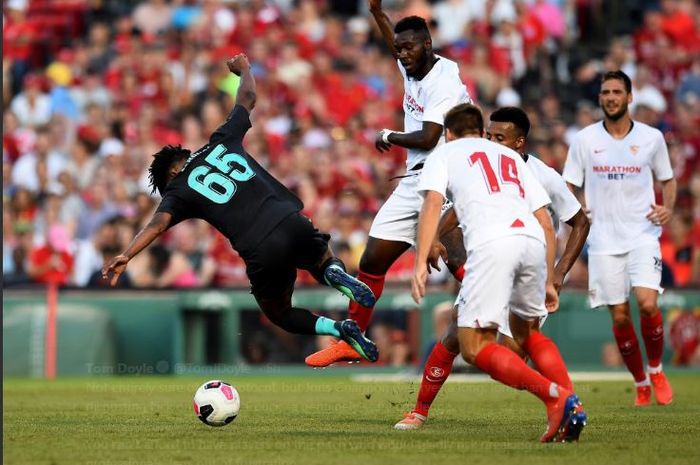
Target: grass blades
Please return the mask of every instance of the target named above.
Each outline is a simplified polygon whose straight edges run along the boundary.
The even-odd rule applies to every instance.
[[[539,444],[537,440],[546,423],[543,405],[533,396],[491,382],[476,384],[447,383],[438,397],[425,427],[417,431],[396,431],[391,428],[414,405],[417,383],[355,383],[344,377],[320,377],[311,372],[307,377],[247,377],[225,379],[237,388],[243,400],[240,415],[232,424],[218,429],[205,426],[195,416],[191,404],[195,389],[207,379],[188,377],[125,377],[59,380],[55,381],[4,379],[4,464],[29,464],[186,464],[197,463],[295,465],[426,463],[431,464],[601,464],[630,465],[662,463],[667,465],[696,463],[700,453],[700,374],[674,374],[670,378],[676,394],[672,406],[635,409],[632,382],[579,382],[575,387],[590,417],[578,444]]]

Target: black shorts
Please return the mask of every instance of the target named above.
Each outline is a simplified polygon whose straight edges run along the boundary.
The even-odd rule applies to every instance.
[[[251,253],[243,257],[247,267],[247,274],[249,278],[253,295],[257,298],[278,298],[285,295],[291,295],[297,274],[297,269],[309,270],[318,265],[328,249],[328,243],[330,235],[319,232],[308,218],[299,213],[295,213],[284,219]]]

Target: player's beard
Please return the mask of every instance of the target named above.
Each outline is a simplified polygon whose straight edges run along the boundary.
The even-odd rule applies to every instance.
[[[625,102],[621,104],[619,109],[615,113],[610,113],[603,105],[603,111],[607,119],[613,121],[617,121],[621,119],[628,111],[628,104]]]

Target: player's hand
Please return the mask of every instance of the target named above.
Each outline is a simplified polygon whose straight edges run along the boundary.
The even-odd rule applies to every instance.
[[[117,255],[110,260],[102,269],[102,279],[109,279],[111,273],[112,277],[110,283],[112,287],[116,285],[119,277],[126,269],[129,259],[126,255]]]
[[[382,0],[368,0],[368,3],[370,10],[381,10],[382,6]]]
[[[414,275],[412,278],[412,296],[414,300],[417,304],[421,303],[422,299],[425,295],[426,284],[428,271],[426,267],[419,263],[415,270]]]
[[[559,296],[556,288],[553,283],[547,283],[546,288],[545,306],[548,312],[549,313],[553,313],[557,311],[559,307]]]
[[[559,294],[563,285],[564,275],[555,269],[553,273],[552,282],[552,284],[557,294]]]
[[[664,225],[669,222],[672,216],[672,211],[665,206],[661,205],[651,204],[651,211],[647,214],[646,218],[654,224],[657,225]]]
[[[226,64],[230,72],[240,76],[242,71],[250,69],[250,64],[246,55],[244,54],[239,54],[227,60]]]
[[[383,129],[377,133],[375,140],[375,146],[380,152],[384,152],[390,150],[392,144],[388,142],[385,142],[385,135],[390,131],[386,129]]]
[[[441,270],[439,263],[439,259],[442,258],[447,263],[448,256],[447,249],[439,240],[435,240],[432,244],[428,255],[427,266],[428,273],[431,273],[431,267],[439,271]]]

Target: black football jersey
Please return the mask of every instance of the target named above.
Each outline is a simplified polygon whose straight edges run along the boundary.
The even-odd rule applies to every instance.
[[[286,217],[303,209],[302,201],[264,169],[242,147],[243,137],[251,126],[248,110],[237,104],[225,123],[214,132],[208,143],[190,156],[181,172],[167,186],[157,211],[170,213],[173,217],[171,226],[190,218],[204,219],[226,236],[237,251],[243,255],[251,251]]]

